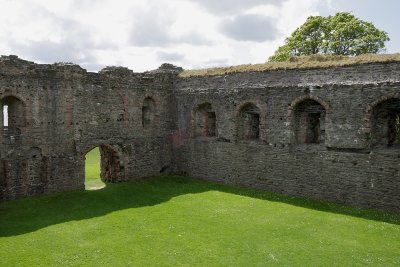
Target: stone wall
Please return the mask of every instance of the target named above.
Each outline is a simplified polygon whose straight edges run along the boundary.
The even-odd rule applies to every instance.
[[[169,113],[173,80],[177,72],[167,65],[155,71],[138,74],[126,69],[117,67],[104,69],[99,73],[88,73],[77,65],[65,64],[41,65],[21,60],[14,56],[0,58],[0,99],[2,108],[8,106],[9,123],[7,127],[1,127],[0,144],[0,199],[9,199],[45,193],[84,188],[84,170],[85,154],[93,148],[99,145],[103,163],[102,177],[105,181],[118,182],[154,175],[169,169],[171,165],[171,149],[168,134],[173,126]],[[145,115],[151,117],[144,126],[142,122],[142,108],[152,102],[152,109]],[[11,120],[24,121],[24,123],[13,123]],[[3,126],[3,113],[0,122]]]
[[[218,76],[196,76],[185,78],[177,76],[180,69],[167,64],[154,71],[137,74],[123,67],[108,67],[97,73],[90,73],[76,65],[68,64],[39,65],[10,56],[0,58],[0,99],[2,108],[6,105],[9,111],[9,126],[0,128],[0,199],[9,199],[45,193],[84,188],[84,158],[86,153],[96,146],[100,147],[102,158],[102,179],[111,182],[119,182],[168,172],[288,194],[395,211],[400,210],[400,62],[374,63],[331,68],[237,73]]]
[[[177,135],[181,137],[173,144],[175,168],[177,172],[194,177],[259,188],[271,191],[362,206],[400,211],[400,144],[388,147],[387,130],[374,122],[374,115],[383,103],[390,102],[395,113],[400,111],[400,63],[375,63],[353,66],[324,69],[294,70],[281,70],[265,72],[241,73],[209,77],[191,77],[178,80],[175,87],[178,123]],[[194,110],[203,103],[209,103],[216,115],[216,137],[197,137],[193,135],[192,115]],[[243,127],[241,111],[250,105],[257,106],[259,113],[259,138],[243,138]],[[383,129],[384,146],[376,146],[374,142],[375,128]],[[380,119],[386,126],[388,120]],[[316,136],[310,139],[310,134]]]

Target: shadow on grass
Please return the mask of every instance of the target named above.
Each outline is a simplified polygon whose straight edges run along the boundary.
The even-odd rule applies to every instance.
[[[255,190],[242,188],[178,176],[160,176],[137,181],[118,184],[111,184],[102,189],[93,191],[78,191],[62,193],[46,196],[35,197],[0,203],[0,237],[12,236],[27,233],[52,225],[72,221],[88,219],[105,215],[111,212],[131,208],[135,208],[156,205],[167,201],[176,196],[204,192],[212,190],[261,199],[268,201],[279,202],[315,210],[346,215],[395,224],[400,224],[400,214],[390,213],[379,211],[362,209],[331,203],[287,196]]]

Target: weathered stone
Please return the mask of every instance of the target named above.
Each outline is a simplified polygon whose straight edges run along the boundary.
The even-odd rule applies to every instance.
[[[168,172],[288,194],[395,211],[400,211],[400,62],[372,63],[341,67],[238,73],[216,76],[179,77],[180,68],[167,64],[154,71],[135,73],[128,69],[119,67],[109,67],[97,73],[89,73],[76,65],[64,63],[41,65],[19,59],[15,56],[0,57],[0,106],[8,109],[8,126],[0,128],[0,198],[4,200],[39,194],[84,188],[84,155],[95,146],[100,147],[102,162],[101,179],[111,182],[119,182]],[[1,115],[0,124],[4,125]]]

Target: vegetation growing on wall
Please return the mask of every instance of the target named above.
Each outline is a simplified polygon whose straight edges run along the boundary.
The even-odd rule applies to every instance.
[[[185,70],[179,74],[180,77],[203,76],[223,75],[242,72],[258,72],[283,69],[299,69],[322,68],[336,67],[379,62],[395,62],[400,61],[400,54],[364,54],[359,56],[351,57],[332,55],[322,55],[300,56],[291,57],[287,62],[269,62],[261,64],[250,64],[234,66],[213,68],[194,70]]]

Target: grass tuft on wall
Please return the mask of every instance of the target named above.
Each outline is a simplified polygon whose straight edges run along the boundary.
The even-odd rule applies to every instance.
[[[305,69],[322,68],[337,67],[362,64],[384,62],[396,62],[400,61],[400,54],[365,54],[353,57],[329,55],[317,55],[293,57],[287,62],[269,62],[261,64],[250,64],[234,66],[202,69],[194,70],[185,70],[178,75],[182,78],[196,76],[211,76],[224,75],[243,72],[260,72],[284,69]]]

